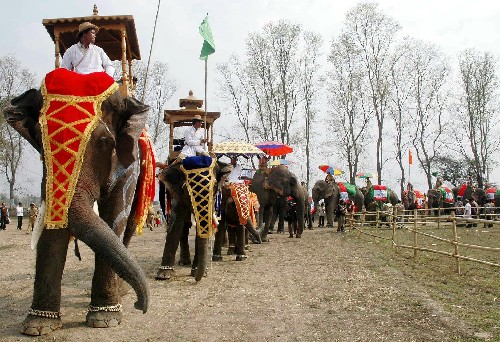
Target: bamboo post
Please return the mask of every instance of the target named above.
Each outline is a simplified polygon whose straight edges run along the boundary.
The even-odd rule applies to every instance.
[[[394,243],[397,220],[396,213],[396,209],[394,206],[392,209],[393,216],[392,219],[392,238],[391,236],[392,243],[392,247],[395,248],[395,243]]]
[[[417,211],[418,210],[414,209],[414,230],[413,234],[414,240],[414,258],[416,258],[418,257],[418,253],[417,248],[418,248],[417,229]]]
[[[376,215],[376,227],[377,231],[379,228],[379,224],[380,212],[377,208]]]
[[[437,228],[440,229],[440,225],[441,219],[440,221],[441,213],[441,207],[439,207],[438,210],[438,217]]]
[[[453,234],[454,254],[454,258],[455,256],[457,274],[460,275],[461,273],[460,264],[460,260],[458,248],[458,242],[457,229],[455,216],[455,212],[453,211],[451,212],[452,224]]]

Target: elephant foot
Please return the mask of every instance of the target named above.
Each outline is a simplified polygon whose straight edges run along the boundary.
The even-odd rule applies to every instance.
[[[155,278],[157,280],[168,280],[172,278],[170,277],[173,277],[175,273],[174,268],[170,266],[160,266],[160,267]]]
[[[261,239],[262,242],[269,242],[270,241],[268,236],[266,235],[264,236],[262,236]]]
[[[327,223],[326,228],[333,228],[333,225],[332,224],[328,224]]]
[[[295,235],[291,234],[290,233],[289,238],[293,238],[294,236]]]
[[[301,238],[301,234],[297,234],[296,237],[297,238]]]
[[[242,261],[248,257],[245,255],[237,255],[235,260],[238,261]]]
[[[216,262],[224,260],[222,259],[224,258],[220,255],[212,255],[212,261]]]
[[[229,246],[227,251],[227,255],[234,255],[235,253],[235,246]]]
[[[42,316],[28,314],[28,315],[22,323],[22,328],[20,331],[21,334],[32,336],[39,336],[48,334],[63,327],[62,321],[60,317],[53,318],[47,317],[40,317]]]
[[[86,325],[90,327],[97,328],[109,328],[118,326],[121,322],[122,318],[121,304],[119,304],[114,306],[108,307],[118,311],[105,311],[107,307],[102,308],[100,307],[96,307],[97,311],[88,311],[86,318]]]
[[[190,276],[191,275],[193,277],[197,276],[196,275],[197,267],[193,267],[191,270]],[[203,276],[204,277],[208,276],[207,275],[207,273],[206,270]]]
[[[178,265],[183,266],[187,266],[191,265],[191,260],[189,259],[185,259],[181,258],[178,262]]]

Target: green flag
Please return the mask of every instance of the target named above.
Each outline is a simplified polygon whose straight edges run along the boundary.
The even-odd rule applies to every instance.
[[[215,46],[212,34],[211,29],[208,22],[208,15],[207,15],[200,25],[199,28],[199,32],[201,36],[202,36],[204,40],[200,55],[200,59],[203,60],[207,60],[208,56],[213,53],[215,52]]]

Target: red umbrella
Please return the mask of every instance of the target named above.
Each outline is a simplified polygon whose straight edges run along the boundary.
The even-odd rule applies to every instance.
[[[264,141],[266,142],[261,142],[254,145],[266,153],[267,155],[272,156],[278,156],[285,155],[289,153],[293,152],[293,148],[285,144],[279,142],[273,141]]]

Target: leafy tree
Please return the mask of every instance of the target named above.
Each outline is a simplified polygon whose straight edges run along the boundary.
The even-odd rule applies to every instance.
[[[442,180],[450,182],[453,186],[457,186],[463,183],[468,179],[469,175],[473,174],[474,170],[474,165],[473,160],[466,157],[457,158],[450,156],[436,156],[433,161],[432,170],[432,175],[437,177],[438,175]]]

